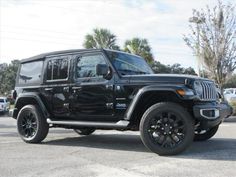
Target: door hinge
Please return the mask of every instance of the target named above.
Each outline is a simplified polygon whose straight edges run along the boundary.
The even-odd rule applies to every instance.
[[[64,108],[69,109],[69,103],[65,103],[63,104]]]
[[[113,103],[106,103],[106,107],[109,109],[113,109]]]
[[[106,89],[109,90],[113,90],[113,85],[106,85]]]
[[[63,90],[65,92],[69,92],[69,87],[64,87]]]

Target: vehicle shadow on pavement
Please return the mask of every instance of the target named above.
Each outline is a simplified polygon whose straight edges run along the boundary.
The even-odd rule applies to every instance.
[[[73,146],[93,148],[106,149],[142,152],[151,153],[143,144],[141,140],[139,135],[117,134],[108,134],[98,135],[94,134],[95,135],[68,138],[53,140],[44,142],[43,145],[68,146]],[[217,160],[232,161],[236,161],[236,139],[214,138],[204,142],[194,142],[186,151],[179,155],[171,156],[173,158],[196,159]]]
[[[86,147],[91,148],[110,149],[117,150],[132,151],[145,152],[149,152],[145,147],[142,142],[139,135],[130,135],[124,134],[126,135],[120,134],[106,134],[98,135],[94,134],[92,135],[86,136],[74,135],[78,137],[72,137],[68,138],[60,139],[44,142],[45,145],[50,145],[67,146],[71,146]]]

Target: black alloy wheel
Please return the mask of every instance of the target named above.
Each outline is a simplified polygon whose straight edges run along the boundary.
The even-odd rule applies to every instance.
[[[31,111],[27,110],[28,111],[25,111],[24,115],[19,123],[19,128],[21,135],[25,137],[26,138],[32,138],[36,134],[38,126],[37,121],[35,116]]]
[[[172,112],[162,111],[164,112],[161,112],[150,120],[148,132],[149,132],[149,136],[153,139],[153,141],[162,147],[171,148],[181,143],[186,135],[186,126],[184,126],[184,122],[179,116]]]
[[[177,104],[173,103],[164,102],[162,103],[158,103],[152,106],[145,112],[143,116],[140,124],[141,138],[144,144],[152,151],[160,155],[173,155],[181,152],[189,146],[193,140],[194,134],[194,128],[192,118],[184,108]]]
[[[38,106],[34,105],[25,105],[20,111],[17,117],[17,126],[18,132],[20,136],[25,142],[30,143],[38,143],[42,141],[47,136],[49,128],[49,126],[46,121],[46,120],[41,112],[41,111]]]

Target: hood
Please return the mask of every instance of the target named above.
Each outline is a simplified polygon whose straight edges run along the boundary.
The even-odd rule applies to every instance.
[[[129,77],[130,84],[131,83],[139,82],[154,83],[164,83],[169,84],[167,83],[174,84],[185,84],[187,78],[188,82],[191,82],[195,80],[201,80],[210,81],[209,79],[203,78],[196,76],[191,75],[173,74],[150,74],[148,75],[135,75],[123,76],[125,77]]]

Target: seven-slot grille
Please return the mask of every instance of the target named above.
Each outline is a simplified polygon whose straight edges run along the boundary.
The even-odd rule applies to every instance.
[[[213,82],[209,82],[203,81],[204,82],[200,82],[203,90],[203,92],[200,96],[201,100],[204,101],[212,101],[217,99],[217,93],[215,85]]]

